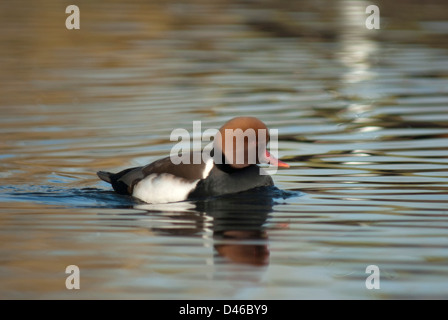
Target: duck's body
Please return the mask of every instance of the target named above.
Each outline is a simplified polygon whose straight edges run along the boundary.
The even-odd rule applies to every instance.
[[[136,167],[127,169],[115,174],[110,172],[98,171],[98,176],[103,180],[111,184],[115,191],[120,194],[130,195],[148,203],[163,203],[210,197],[245,191],[258,187],[274,185],[271,176],[263,172],[261,168],[254,163],[232,164],[227,164],[224,152],[222,162],[217,164],[212,157],[197,164],[192,161],[186,163],[174,164],[169,156],[142,167]],[[274,163],[284,167],[288,166],[265,151],[266,155],[262,163]],[[236,118],[231,120],[223,126],[222,130],[236,124],[232,121],[237,120],[239,124],[242,118]],[[250,123],[254,122],[263,124],[260,120],[253,118],[245,118]],[[193,153],[190,153],[190,160],[194,159]],[[218,150],[223,150],[222,146],[218,146]],[[244,146],[245,153],[248,147]],[[256,144],[255,148],[260,147]]]
[[[120,194],[129,195],[149,203],[158,203],[173,202],[210,197],[239,192],[263,186],[269,186],[273,185],[273,181],[270,175],[260,175],[261,168],[256,165],[252,165],[241,169],[235,169],[228,165],[224,164],[215,164],[212,158],[207,161],[200,164],[182,164],[174,165],[171,161],[170,156],[156,161],[146,166],[127,169],[115,174],[102,171],[98,172],[98,176],[103,180],[110,183],[116,192]]]

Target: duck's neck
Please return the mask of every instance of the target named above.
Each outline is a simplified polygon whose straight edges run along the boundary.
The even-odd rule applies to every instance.
[[[220,163],[216,163],[215,161],[215,166],[222,171],[226,172],[227,173],[232,173],[237,172],[249,167],[255,166],[257,165],[250,165],[246,167],[240,168],[235,168],[231,166],[232,165],[226,163],[226,159],[223,153],[221,153],[221,159]],[[211,149],[213,150],[210,152],[210,156],[214,158],[216,160],[214,157],[215,149]]]

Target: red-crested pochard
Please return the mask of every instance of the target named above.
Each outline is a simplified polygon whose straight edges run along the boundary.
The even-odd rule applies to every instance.
[[[211,157],[195,157],[193,152],[189,154],[190,159],[189,163],[174,164],[171,157],[163,158],[145,166],[130,168],[115,174],[110,172],[98,171],[99,178],[111,184],[114,190],[120,194],[130,195],[147,203],[164,203],[209,197],[241,192],[258,187],[273,185],[273,179],[256,164],[267,163],[275,166],[288,168],[289,165],[273,157],[267,150],[267,144],[270,138],[266,125],[256,117],[238,117],[230,120],[223,125],[215,137]],[[255,139],[251,139],[247,133],[253,130]],[[237,143],[240,138],[245,143]],[[232,135],[226,135],[230,131]],[[230,143],[230,148],[226,148]]]

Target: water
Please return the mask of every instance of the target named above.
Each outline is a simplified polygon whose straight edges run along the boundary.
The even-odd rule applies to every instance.
[[[51,298],[237,299],[368,298],[448,298],[448,275],[448,79],[447,4],[442,1],[378,3],[381,10],[381,30],[367,30],[363,24],[367,1],[264,1],[260,2],[214,1],[169,2],[109,1],[107,5],[80,0],[81,30],[65,29],[65,6],[57,1],[33,1],[1,3],[0,98],[0,297],[24,299]],[[202,120],[202,129],[217,128],[230,117],[253,114],[280,131],[279,155],[292,166],[274,175],[276,187],[200,202],[147,205],[113,193],[94,173],[99,170],[116,171],[130,166],[143,165],[168,154],[175,142],[169,140],[173,128],[192,130],[192,121]],[[66,290],[65,267],[77,264],[81,273],[81,290]],[[366,266],[375,265],[380,269],[380,289],[366,289]]]

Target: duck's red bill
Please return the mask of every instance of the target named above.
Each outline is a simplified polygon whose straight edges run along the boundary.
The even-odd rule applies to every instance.
[[[270,164],[274,166],[285,168],[289,168],[290,166],[290,165],[278,159],[273,156],[266,150],[266,155],[265,153],[266,158],[269,163]]]

